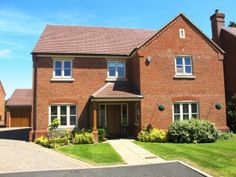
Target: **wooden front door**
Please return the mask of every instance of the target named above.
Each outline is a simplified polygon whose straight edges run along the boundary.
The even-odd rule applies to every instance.
[[[31,125],[31,108],[14,108],[10,111],[11,115],[11,127],[30,127]]]
[[[107,105],[106,109],[107,111],[107,123],[108,135],[111,137],[120,137],[121,131],[121,105]]]

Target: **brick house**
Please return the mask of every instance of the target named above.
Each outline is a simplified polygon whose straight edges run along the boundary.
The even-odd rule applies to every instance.
[[[106,128],[110,137],[116,137],[135,136],[144,127],[149,125],[166,130],[173,121],[197,118],[206,119],[215,123],[218,128],[223,130],[227,129],[226,125],[225,98],[223,67],[223,59],[224,51],[208,38],[182,14],[180,14],[158,31],[152,30],[117,28],[47,25],[32,53],[33,63],[33,106],[31,139],[36,138],[46,134],[48,126],[55,117],[59,118],[61,123],[60,128],[73,128],[77,126],[81,128],[91,128],[97,138],[97,128],[102,127]],[[216,109],[216,103],[222,105],[221,109]]]
[[[214,14],[211,17],[212,33],[212,37],[213,41],[221,47],[225,52],[223,64],[224,64],[225,87],[226,93],[226,97],[229,97],[236,93],[236,78],[235,80],[236,73],[236,69],[235,71],[236,65],[236,28],[234,27],[227,27],[226,28],[224,18],[225,20],[225,14],[220,12],[217,9]]]
[[[5,124],[5,98],[6,94],[3,86],[1,80],[0,82],[0,126],[6,125]]]

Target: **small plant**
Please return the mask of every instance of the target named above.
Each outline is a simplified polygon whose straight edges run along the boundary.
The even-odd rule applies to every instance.
[[[55,118],[55,120],[54,118],[52,122],[49,126],[49,131],[53,131],[57,129],[59,127],[60,123],[59,119],[57,118]]]
[[[223,132],[219,131],[219,139],[223,140],[227,140],[233,137],[233,133],[231,132]]]
[[[148,142],[165,142],[166,140],[166,132],[162,130],[159,130],[155,128],[146,128],[144,129],[139,133],[137,137],[139,141]]]
[[[101,128],[99,129],[98,130],[98,134],[99,142],[106,141],[105,134],[106,134],[105,129]]]
[[[92,144],[93,142],[93,134],[90,132],[83,130],[82,131],[75,133],[73,138],[72,141],[73,144]]]
[[[49,141],[47,137],[45,137],[41,136],[41,137],[36,139],[35,142],[35,143],[45,147],[50,147]]]
[[[171,124],[168,129],[168,139],[170,142],[177,143],[211,143],[216,141],[219,137],[219,133],[217,129],[214,124],[208,121],[204,120],[194,119],[190,119],[192,120],[178,121],[177,121]]]

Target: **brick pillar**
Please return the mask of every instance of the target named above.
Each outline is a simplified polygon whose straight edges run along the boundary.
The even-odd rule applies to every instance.
[[[94,142],[97,143],[98,141],[98,137],[97,122],[97,106],[96,102],[94,102],[92,103],[93,109],[93,116],[92,120],[93,118],[92,122],[93,126],[92,132],[94,136]]]
[[[6,116],[6,127],[11,127],[11,118],[10,111],[7,111]]]

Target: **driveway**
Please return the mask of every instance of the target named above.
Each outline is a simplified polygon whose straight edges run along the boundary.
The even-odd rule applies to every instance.
[[[75,159],[68,157],[53,150],[42,147],[33,143],[22,141],[10,140],[0,139],[0,173],[12,172],[27,171],[53,170],[64,169],[72,169],[85,168],[90,166],[85,163]]]
[[[130,166],[117,167],[99,168],[82,169],[68,170],[48,171],[38,172],[28,172],[20,173],[4,174],[0,175],[0,177],[2,176],[7,177],[39,177],[43,176],[44,177],[210,177],[209,175],[200,173],[185,165],[179,162],[172,162],[170,163],[163,163],[146,165]]]
[[[29,127],[22,127],[20,128],[0,128],[0,139],[10,139],[17,140],[28,141],[29,139],[29,133],[31,130],[31,128]]]

